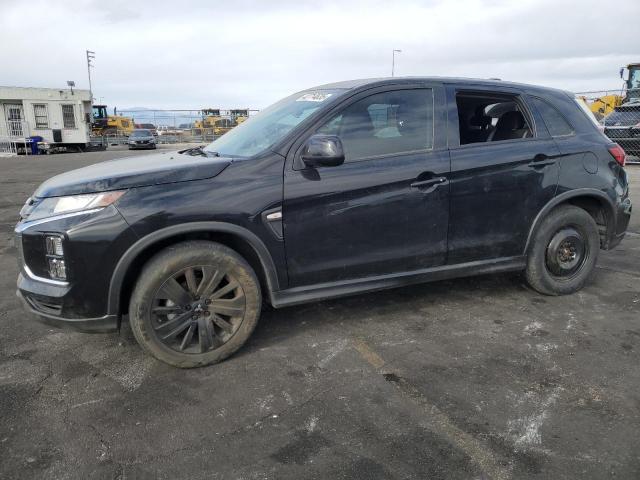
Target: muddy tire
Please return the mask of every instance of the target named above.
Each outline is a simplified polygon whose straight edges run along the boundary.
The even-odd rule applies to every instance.
[[[246,261],[234,251],[220,244],[206,241],[189,241],[166,248],[153,257],[143,268],[132,295],[129,311],[131,329],[136,339],[143,349],[161,361],[180,368],[190,368],[213,364],[222,361],[240,348],[251,335],[258,321],[262,299],[259,282],[255,273]]]
[[[568,205],[556,208],[543,220],[533,237],[527,260],[526,277],[530,286],[539,292],[548,295],[562,295],[574,293],[582,288],[594,271],[600,247],[598,228],[593,218],[583,209]]]

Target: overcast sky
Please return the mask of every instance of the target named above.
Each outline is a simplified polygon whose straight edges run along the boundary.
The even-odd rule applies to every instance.
[[[261,108],[290,93],[319,84],[346,79],[390,76],[392,48],[403,49],[396,59],[396,74],[498,78],[558,87],[578,91],[620,87],[618,68],[631,62],[640,62],[639,20],[640,0],[594,1],[530,0],[368,1],[247,1],[164,1],[78,0],[72,1],[0,0],[0,85],[59,87],[74,79],[78,88],[88,88],[85,49],[96,51],[95,68],[92,72],[94,96],[111,107],[186,108]]]

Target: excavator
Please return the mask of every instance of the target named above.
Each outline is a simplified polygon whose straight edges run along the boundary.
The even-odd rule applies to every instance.
[[[135,128],[135,124],[133,119],[119,115],[117,115],[114,108],[114,115],[108,115],[106,105],[93,105],[92,110],[92,117],[91,121],[92,135],[98,136],[111,135],[122,135],[127,136],[131,134]]]
[[[620,69],[620,78],[624,80],[623,91],[619,94],[611,94],[602,96],[594,99],[589,102],[589,107],[598,120],[608,115],[617,107],[628,102],[640,100],[640,63],[632,63]],[[626,80],[624,77],[625,69],[628,72]]]

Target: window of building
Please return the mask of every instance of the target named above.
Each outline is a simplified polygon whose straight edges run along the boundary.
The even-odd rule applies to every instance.
[[[345,160],[348,161],[383,155],[391,155],[407,152],[431,149],[433,145],[433,93],[431,89],[408,89],[381,93],[369,96],[350,105],[318,129],[317,133],[336,135],[341,138],[345,152]]]
[[[62,104],[63,123],[63,127],[66,128],[72,128],[70,129],[76,128],[76,124],[74,106],[71,104]]]
[[[533,137],[533,124],[527,112],[521,105],[516,96],[499,93],[494,94],[458,93],[456,99],[458,113],[460,140],[460,145],[522,139]]]
[[[47,104],[34,104],[33,107],[34,111],[35,123],[35,129],[45,129],[49,128]]]
[[[542,117],[549,132],[552,137],[566,136],[574,133],[574,129],[572,127],[558,110],[547,102],[534,96],[531,100]]]

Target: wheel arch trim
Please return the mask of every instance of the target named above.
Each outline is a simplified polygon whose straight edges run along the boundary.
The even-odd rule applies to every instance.
[[[181,234],[201,232],[218,233],[225,233],[237,236],[248,243],[255,252],[263,269],[268,289],[268,294],[271,298],[273,292],[280,289],[276,268],[270,253],[259,237],[244,227],[229,223],[212,221],[203,221],[178,224],[155,231],[141,238],[126,250],[118,262],[111,276],[108,295],[108,313],[119,315],[120,310],[121,292],[124,281],[129,269],[139,255],[143,253],[146,249],[161,241]]]
[[[525,256],[529,250],[533,236],[542,221],[551,210],[561,204],[569,200],[582,197],[590,197],[606,205],[607,213],[607,240],[608,240],[614,227],[615,219],[615,208],[613,202],[607,194],[600,190],[589,188],[580,188],[565,192],[556,196],[547,203],[537,214],[529,230],[524,250]]]

